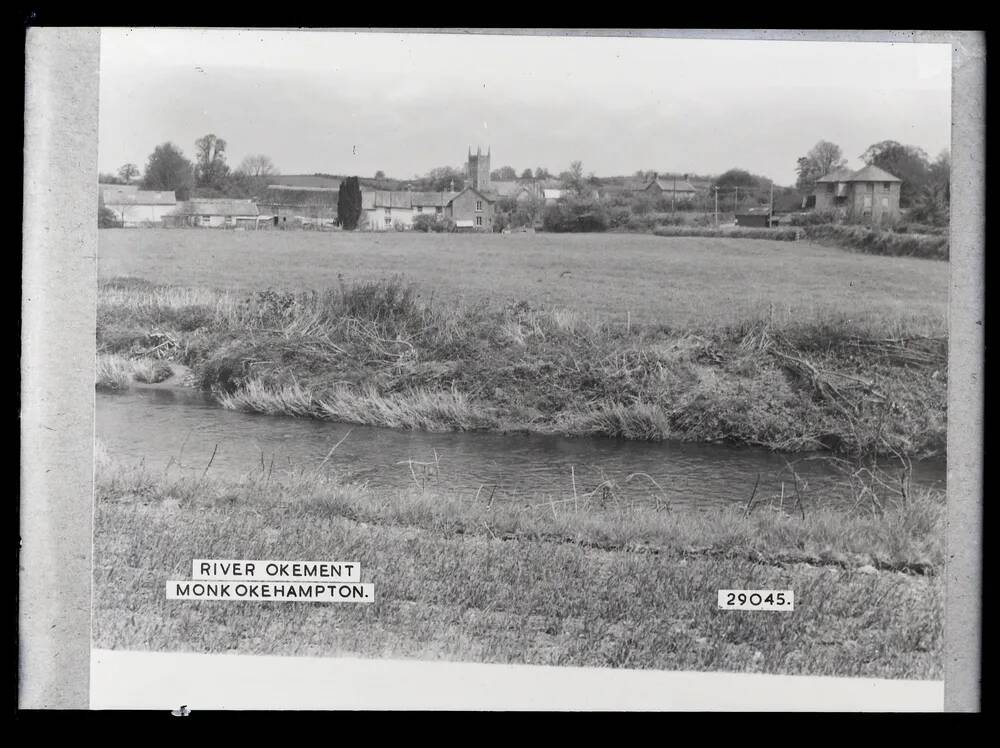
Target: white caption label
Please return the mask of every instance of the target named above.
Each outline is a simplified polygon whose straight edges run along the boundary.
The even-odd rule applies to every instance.
[[[718,608],[725,610],[768,611],[792,611],[794,607],[794,598],[792,590],[718,590]]]
[[[266,581],[222,581],[172,580],[166,582],[166,599],[171,600],[243,601],[310,602],[335,603],[374,603],[374,585],[357,583],[334,583],[312,582],[305,583]]]
[[[356,562],[303,561],[215,559],[195,559],[192,563],[192,578],[196,580],[225,580],[303,582],[344,583],[360,582],[360,564]]]

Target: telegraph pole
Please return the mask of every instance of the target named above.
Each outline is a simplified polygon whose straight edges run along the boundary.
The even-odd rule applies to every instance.
[[[719,225],[718,214],[718,191],[719,189],[716,185],[715,190],[715,225],[717,229]]]
[[[738,184],[735,188],[734,209],[734,213],[738,212],[738,193],[739,189]]]
[[[673,178],[673,187],[671,205],[671,212],[674,213],[675,211],[676,189],[676,174]]]
[[[768,213],[768,227],[771,227],[773,220],[773,201],[774,185],[772,181],[770,188],[769,215]]]

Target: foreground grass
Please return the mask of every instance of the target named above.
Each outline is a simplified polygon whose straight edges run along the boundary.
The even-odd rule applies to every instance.
[[[925,491],[876,515],[815,510],[802,518],[764,509],[750,513],[728,510],[683,514],[647,507],[603,505],[595,501],[494,503],[483,496],[418,491],[376,491],[344,484],[320,474],[277,475],[265,471],[236,482],[174,478],[112,463],[99,453],[96,475],[94,644],[100,647],[300,655],[355,655],[513,663],[906,678],[940,678],[942,637],[943,496]],[[254,558],[358,560],[364,581],[375,583],[376,602],[370,605],[174,602],[164,600],[165,580],[189,578],[192,558]],[[718,611],[715,596],[719,588],[793,589],[796,603],[791,613]]]
[[[158,286],[138,279],[117,279],[103,284],[99,294],[98,341],[102,352],[126,356],[168,355],[194,368],[203,386],[217,393],[224,407],[410,429],[525,431],[652,440],[723,441],[790,451],[832,449],[857,454],[881,450],[919,457],[944,454],[946,417],[946,335],[943,318],[892,316],[864,319],[835,314],[807,320],[775,310],[731,324],[675,328],[664,324],[607,322],[566,307],[534,308],[528,304],[445,304],[421,300],[418,290],[397,279],[338,286],[323,292],[288,293],[271,290],[252,293]]]

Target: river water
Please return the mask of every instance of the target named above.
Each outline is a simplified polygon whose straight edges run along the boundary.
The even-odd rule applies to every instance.
[[[207,469],[210,477],[239,478],[262,468],[276,472],[320,468],[349,480],[380,487],[424,486],[475,492],[499,500],[571,498],[602,489],[605,483],[621,501],[669,501],[677,507],[707,507],[746,502],[757,482],[756,500],[778,502],[783,491],[788,508],[795,502],[795,483],[786,462],[793,463],[804,504],[850,502],[845,476],[824,460],[745,447],[540,435],[406,431],[224,410],[201,391],[184,388],[143,387],[118,394],[96,394],[96,435],[112,457],[132,462],[143,461],[150,470],[185,471],[198,477]],[[945,462],[939,460],[914,463],[913,484],[945,487]]]

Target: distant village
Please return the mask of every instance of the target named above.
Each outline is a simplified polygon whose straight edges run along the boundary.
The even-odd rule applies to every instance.
[[[555,206],[581,202],[599,206],[593,230],[649,228],[647,214],[663,221],[675,212],[696,211],[718,223],[720,212],[731,226],[776,227],[791,215],[807,211],[875,225],[895,224],[900,218],[903,180],[873,163],[855,171],[844,168],[842,158],[811,181],[807,195],[800,189],[773,186],[769,181],[734,169],[714,181],[648,172],[628,178],[584,178],[577,161],[575,176],[565,172],[560,178],[528,170],[519,178],[497,179],[498,175],[515,176],[514,170],[491,171],[491,150],[469,149],[460,185],[452,178],[444,189],[430,191],[393,180],[361,180],[361,214],[356,228],[369,231],[439,230],[481,232],[547,229],[543,217],[559,212]],[[267,175],[251,197],[193,197],[181,201],[175,191],[142,189],[138,183],[100,184],[100,208],[111,225],[123,227],[197,227],[247,230],[332,229],[339,227],[338,204],[344,178],[325,175],[272,175]],[[380,188],[386,182],[395,182],[396,189]],[[576,218],[588,211],[577,209]]]

